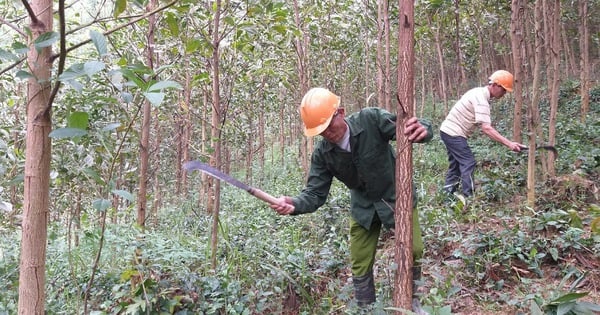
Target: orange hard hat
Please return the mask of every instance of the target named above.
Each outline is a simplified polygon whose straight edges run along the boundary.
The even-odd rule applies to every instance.
[[[312,88],[303,97],[300,107],[300,112],[301,118],[304,124],[304,134],[309,137],[315,136],[323,132],[329,125],[333,116],[340,104],[340,97],[339,97],[327,89],[323,88]]]
[[[513,75],[509,72],[505,70],[497,70],[491,75],[489,79],[489,83],[495,83],[503,87],[506,91],[511,92],[513,91]]]

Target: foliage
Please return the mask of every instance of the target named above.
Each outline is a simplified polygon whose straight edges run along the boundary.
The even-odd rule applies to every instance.
[[[211,152],[211,148],[200,152],[202,130],[211,125],[204,116],[217,106],[204,98],[212,92],[212,19],[215,13],[209,2],[182,1],[158,14],[156,36],[157,67],[144,64],[147,21],[131,22],[143,13],[146,2],[119,0],[101,7],[94,1],[74,2],[66,11],[67,47],[89,42],[69,52],[64,73],[54,72],[53,82],[63,83],[53,107],[51,200],[47,271],[47,313],[81,313],[83,294],[88,289],[95,314],[177,313],[236,314],[278,313],[291,308],[303,314],[355,312],[348,266],[348,192],[336,182],[328,203],[316,213],[300,217],[279,217],[244,192],[224,185],[219,236],[219,264],[215,271],[208,266],[211,218],[198,203],[199,195],[173,192],[174,166],[181,162],[174,147],[179,146],[181,117],[191,113],[193,128],[192,156]],[[600,252],[597,196],[587,193],[600,173],[599,133],[600,85],[590,91],[591,106],[587,125],[579,122],[579,81],[567,78],[561,82],[557,144],[560,154],[556,165],[562,181],[540,183],[536,210],[522,206],[527,157],[508,152],[483,137],[474,137],[473,148],[481,163],[477,171],[479,193],[465,206],[439,193],[447,161],[439,140],[415,150],[415,173],[426,245],[425,284],[421,298],[432,313],[446,314],[473,306],[459,304],[467,294],[484,307],[497,310],[507,305],[525,312],[537,308],[549,312],[586,307],[584,292],[571,287],[545,295],[556,274],[598,280],[597,273],[572,271],[567,263],[578,263],[581,270],[592,270]],[[302,92],[299,88],[298,41],[307,40],[309,84],[327,86],[338,91],[349,111],[365,106],[375,88],[377,31],[376,2],[300,1],[298,22],[291,1],[253,1],[229,2],[223,13],[221,41],[222,101],[228,105],[227,119],[219,126],[235,170],[247,167],[241,163],[254,149],[251,145],[261,127],[266,134],[264,169],[253,159],[251,180],[275,194],[292,195],[301,190],[304,179],[297,154],[299,130],[296,107]],[[16,314],[17,302],[21,199],[25,149],[23,144],[27,67],[19,63],[27,52],[27,16],[21,3],[1,0],[0,77],[0,259],[0,313]],[[481,80],[480,72],[498,65],[508,53],[508,4],[495,1],[471,1],[455,9],[453,1],[417,1],[416,44],[420,48],[416,67],[423,68],[415,80],[426,83],[421,93],[436,100],[439,65],[435,53],[433,31],[439,27],[447,72],[457,69],[456,44],[461,46],[463,66],[473,85]],[[138,174],[140,107],[145,100],[151,102],[157,127],[150,136],[163,141],[151,150],[159,153],[152,170],[165,190],[165,206],[158,209],[157,225],[142,231],[131,225]],[[393,271],[386,263],[378,263],[378,311],[389,309]],[[567,39],[577,39],[575,10],[565,5],[563,16]],[[592,59],[598,58],[598,7],[591,5]],[[101,238],[106,242],[92,287],[88,288],[93,260]],[[60,39],[56,31],[34,40],[37,47],[46,47]],[[494,108],[498,116],[511,112],[511,101],[501,101]],[[390,3],[391,27],[398,28],[397,3]],[[102,213],[109,213],[109,227],[103,234],[98,223]],[[497,125],[502,134],[510,134],[510,119],[501,119]],[[189,78],[190,104],[184,104],[181,89]],[[431,104],[424,104],[423,115],[438,118]],[[392,65],[397,55],[392,35]],[[583,281],[574,281],[587,291],[591,288]],[[190,176],[190,188],[201,183]],[[577,261],[582,255],[592,262]],[[451,81],[454,92],[460,88]]]

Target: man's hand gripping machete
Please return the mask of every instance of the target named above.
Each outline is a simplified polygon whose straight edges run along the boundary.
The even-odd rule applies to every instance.
[[[186,171],[198,170],[203,172],[220,180],[222,180],[234,186],[242,189],[246,191],[255,197],[264,201],[270,204],[275,205],[279,203],[277,199],[271,195],[257,188],[251,187],[211,166],[196,160],[192,161],[184,162],[183,166]]]

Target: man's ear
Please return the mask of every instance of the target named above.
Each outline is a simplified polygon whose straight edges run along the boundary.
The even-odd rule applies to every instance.
[[[338,114],[340,114],[344,116],[345,118],[345,109],[343,107],[339,107],[341,108],[338,108]]]

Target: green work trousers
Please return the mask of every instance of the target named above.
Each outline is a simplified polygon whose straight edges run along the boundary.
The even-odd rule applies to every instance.
[[[360,277],[372,272],[377,246],[382,224],[376,215],[369,230],[359,225],[352,217],[350,221],[350,249],[352,273],[354,277]],[[416,267],[416,262],[422,258],[424,247],[417,209],[415,207],[413,210],[413,263]],[[397,232],[400,229],[394,228]]]

